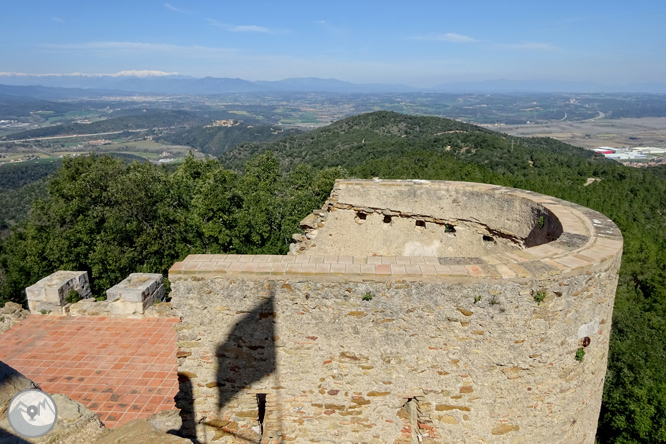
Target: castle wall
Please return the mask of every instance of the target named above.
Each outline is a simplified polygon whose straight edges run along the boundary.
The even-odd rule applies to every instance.
[[[419,181],[353,181],[349,183],[339,182],[322,210],[316,210],[304,220],[305,236],[295,235],[300,242],[292,245],[292,254],[323,255],[392,256],[479,257],[540,245],[556,239],[562,232],[558,219],[536,199],[516,198],[516,194],[507,194],[509,189],[488,193],[487,185],[456,182],[442,188],[441,182]]]
[[[594,443],[605,373],[613,305],[622,244],[618,229],[604,215],[556,199],[504,188],[491,186],[488,190],[538,200],[562,228],[562,235],[553,242],[519,251],[474,258],[440,257],[359,257],[327,255],[274,256],[192,255],[170,270],[172,304],[183,320],[179,328],[180,406],[191,419],[186,421],[202,442],[237,442],[238,437],[257,442],[424,443]]]

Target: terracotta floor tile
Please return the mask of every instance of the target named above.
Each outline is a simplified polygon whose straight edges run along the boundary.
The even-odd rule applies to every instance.
[[[156,412],[157,410],[156,406],[148,405],[142,409],[143,414],[144,413],[152,414]]]
[[[152,412],[175,408],[173,397],[177,392],[176,353],[176,334],[173,326],[177,319],[155,319],[134,320],[99,317],[57,317],[31,316],[0,336],[0,359],[32,379],[49,393],[61,392],[83,403],[100,415],[100,419],[109,427],[116,427],[138,417],[148,417]]]
[[[108,401],[109,401],[110,398],[112,394],[110,393],[98,393],[96,397],[92,400],[95,402],[102,404]]]
[[[152,396],[156,394],[157,390],[160,387],[153,387],[149,386],[141,389],[141,393],[143,394]]]
[[[155,378],[151,380],[149,384],[149,387],[157,387],[157,388],[162,386],[164,382],[164,379],[160,378]]]

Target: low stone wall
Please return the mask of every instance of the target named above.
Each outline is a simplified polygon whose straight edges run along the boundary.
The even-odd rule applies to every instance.
[[[555,241],[513,252],[502,252],[482,257],[416,257],[316,255],[284,256],[192,255],[170,269],[172,306],[182,318],[179,331],[180,406],[188,420],[184,421],[202,442],[237,442],[240,438],[258,442],[462,443],[467,442],[593,444],[603,388],[614,298],[623,238],[612,222],[597,212],[550,197],[504,188],[473,184],[489,192],[534,201],[549,215],[551,225],[562,229]],[[447,181],[427,185],[447,188]],[[530,233],[535,227],[516,231]]]
[[[174,305],[185,321],[179,327],[179,371],[191,378],[198,422],[212,425],[207,436],[225,436],[213,427],[219,426],[255,439],[252,428],[259,426],[256,393],[267,394],[274,405],[272,421],[266,423],[268,439],[285,435],[298,443],[328,436],[342,442],[411,442],[410,420],[418,424],[417,434],[426,442],[593,442],[604,380],[617,262],[607,271],[533,282],[424,283],[414,282],[319,282],[314,279],[256,280],[206,279],[174,281]],[[575,361],[576,353],[588,334],[590,339],[582,362]],[[416,418],[402,409],[412,399],[419,408]],[[539,304],[533,300],[536,290],[545,292],[546,299]]]
[[[164,303],[165,293],[162,274],[142,273],[134,273],[107,291],[107,301],[98,301],[90,297],[91,293],[86,272],[58,271],[25,289],[31,314],[42,314],[74,316],[107,316],[127,318],[166,317],[172,317],[176,316],[169,303]],[[11,327],[13,317],[6,317],[1,318],[0,330],[4,331]],[[68,292],[75,290],[82,299],[76,302],[67,301]],[[3,313],[8,310],[17,311],[10,306],[3,309]]]

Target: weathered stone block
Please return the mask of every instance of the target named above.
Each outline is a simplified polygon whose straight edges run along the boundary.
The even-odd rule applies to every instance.
[[[120,298],[128,302],[141,302],[151,296],[155,299],[162,300],[164,296],[164,291],[162,283],[163,279],[162,274],[142,273],[132,273],[130,276],[113,287],[107,290],[107,299],[110,303]]]
[[[58,271],[44,278],[33,285],[26,288],[26,294],[28,301],[29,308],[32,313],[39,313],[43,310],[64,314],[62,308],[67,304],[66,297],[70,290],[76,291],[82,299],[91,298],[91,292],[87,274],[85,271]]]
[[[113,302],[109,303],[109,312],[112,317],[128,317],[138,315],[143,315],[148,307],[152,306],[153,300],[151,299],[147,299],[142,302],[128,302],[121,300],[117,300]]]
[[[111,316],[121,317],[136,316],[143,315],[146,309],[151,306],[156,302],[162,302],[165,294],[162,275],[149,273],[133,273],[127,278],[107,291],[107,299]]]

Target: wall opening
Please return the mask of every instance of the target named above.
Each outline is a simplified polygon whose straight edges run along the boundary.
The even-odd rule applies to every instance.
[[[494,238],[490,236],[487,235],[483,235],[483,241],[488,242],[493,242],[494,240]]]
[[[425,221],[421,220],[416,220],[415,225],[417,229],[425,229],[426,225]]]
[[[456,231],[454,226],[450,224],[445,224],[445,232],[450,233],[455,233]]]
[[[390,215],[385,215],[383,221],[385,223],[391,223],[391,221],[392,219]]]
[[[266,400],[267,394],[256,394],[256,397],[258,409],[258,419],[260,430],[260,434],[263,438],[264,434],[264,424],[266,412]]]
[[[366,214],[366,213],[361,212],[357,212],[356,215],[357,218],[361,220],[366,220],[367,215]]]
[[[423,438],[419,424],[420,407],[416,398],[407,398],[407,400],[400,409],[397,416],[401,419],[404,428],[405,426],[410,432],[411,436],[410,444],[423,444]]]

